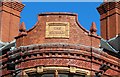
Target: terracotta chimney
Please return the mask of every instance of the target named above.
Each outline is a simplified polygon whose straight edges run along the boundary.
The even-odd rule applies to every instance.
[[[14,2],[17,0],[14,1],[12,0],[12,2],[1,2],[0,0],[0,40],[3,42],[10,42],[15,39],[13,38],[18,35],[19,29],[20,18],[20,14],[22,10],[24,7],[24,5],[20,2]]]
[[[108,40],[114,37],[120,33],[120,2],[104,2],[104,3],[100,5],[97,9],[100,14],[100,18],[101,28],[101,34],[102,38],[106,39],[107,40]]]

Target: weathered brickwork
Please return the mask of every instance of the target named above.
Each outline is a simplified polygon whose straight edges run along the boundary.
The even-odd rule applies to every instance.
[[[120,6],[119,2],[117,3],[103,3],[98,9],[99,12],[101,16],[101,33],[102,37],[97,35],[96,32],[97,31],[95,23],[93,22],[91,26],[90,31],[88,31],[81,26],[78,21],[78,16],[77,14],[69,13],[63,13],[59,12],[55,13],[43,13],[38,15],[38,20],[34,26],[34,27],[29,30],[26,30],[24,22],[20,25],[19,29],[19,33],[15,32],[18,31],[18,30],[17,26],[14,26],[19,24],[19,17],[21,10],[22,12],[23,5],[20,3],[16,3],[12,5],[18,5],[19,9],[15,7],[14,6],[12,13],[10,10],[11,17],[9,17],[8,12],[4,11],[0,11],[0,15],[4,16],[0,25],[0,30],[3,26],[5,30],[9,29],[13,29],[9,31],[11,32],[11,36],[1,34],[5,37],[1,37],[3,42],[3,40],[8,42],[12,40],[13,40],[13,36],[15,36],[16,42],[16,48],[10,51],[9,49],[7,53],[0,56],[0,63],[2,63],[0,67],[2,70],[2,74],[0,74],[0,76],[5,77],[13,77],[13,75],[20,76],[26,75],[31,73],[41,73],[39,74],[47,73],[51,73],[53,71],[58,71],[58,73],[71,73],[78,74],[91,75],[95,75],[95,73],[100,71],[100,68],[102,64],[106,65],[110,67],[107,71],[103,73],[103,75],[108,76],[114,76],[112,75],[119,77],[120,75],[120,61],[119,57],[114,56],[106,52],[110,52],[107,50],[102,50],[100,47],[100,42],[101,38],[107,39],[111,38],[119,33],[119,29],[116,28],[120,27],[118,22],[120,19],[119,20],[119,15],[116,13],[119,13],[119,6]],[[14,63],[16,69],[13,71],[7,70],[7,66],[8,62],[10,63]],[[4,6],[4,10],[7,10],[12,8],[9,3],[3,3],[3,4],[0,8]],[[6,28],[10,19],[12,17],[11,24],[15,24],[10,27],[11,28]],[[4,32],[6,34],[10,33],[6,31],[0,31],[0,32]],[[103,6],[105,8],[108,13],[107,13],[103,10]],[[111,26],[115,24],[115,27]],[[50,24],[52,25],[48,25],[48,23]],[[14,34],[14,33],[18,33],[16,34],[18,35]],[[112,31],[114,32],[109,32]]]
[[[120,20],[120,2],[107,2],[109,3],[105,3],[101,5],[101,6],[97,8],[99,13],[100,13],[100,17],[101,29],[101,37],[108,40],[114,37],[120,33],[120,22],[119,24]]]
[[[78,22],[77,16],[76,14],[66,13],[48,13],[44,14],[39,14],[37,23],[36,24],[33,28],[27,31],[27,34],[28,35],[19,37],[15,40],[17,40],[17,44],[18,48],[20,46],[24,46],[34,44],[50,43],[58,42],[59,43],[66,43],[77,44],[81,44],[89,46],[91,46],[91,41],[92,39],[92,44],[93,46],[98,48],[99,46],[100,40],[99,42],[100,37],[96,35],[94,37],[90,37],[90,32],[86,31]],[[69,38],[47,38],[45,37],[46,27],[46,22],[69,22]],[[88,41],[85,41],[86,40]],[[97,42],[94,42],[95,41]]]
[[[20,13],[22,10],[24,6],[22,3],[14,2],[0,2],[0,23],[1,21],[0,26],[0,40],[4,42],[9,42],[13,41],[15,36],[17,36],[19,31],[18,32],[19,28],[20,18]]]
[[[120,71],[119,70],[119,59],[118,59],[115,57],[111,56],[100,50],[93,48],[92,47],[92,52],[90,47],[82,45],[67,44],[59,44],[59,43],[54,44],[50,43],[52,44],[47,44],[35,45],[24,47],[20,47],[12,52],[11,52],[6,55],[10,55],[7,57],[16,64],[16,68],[23,69],[32,68],[38,66],[62,66],[66,67],[73,66],[78,68],[85,69],[90,71],[92,70],[94,72],[99,71],[99,68],[101,64],[108,64],[111,68],[103,75],[118,75]],[[13,73],[11,72],[5,71],[7,72],[3,72],[3,75],[7,75]],[[3,63],[4,63],[2,67],[5,68],[6,68],[6,64],[7,60],[4,60]],[[92,58],[91,60],[91,56],[92,54]]]

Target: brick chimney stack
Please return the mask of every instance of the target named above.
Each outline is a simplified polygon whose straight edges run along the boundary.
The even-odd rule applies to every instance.
[[[120,33],[120,2],[109,2],[109,0],[104,0],[106,1],[97,8],[97,9],[100,14],[100,18],[101,28],[101,34],[102,38],[106,39],[107,40],[108,40],[114,37]]]
[[[20,14],[22,10],[24,7],[24,5],[20,2],[15,1],[17,0],[14,1],[12,0],[12,2],[1,2],[0,0],[0,41],[5,42],[10,42],[14,40],[14,37],[18,35],[19,29],[20,18]]]

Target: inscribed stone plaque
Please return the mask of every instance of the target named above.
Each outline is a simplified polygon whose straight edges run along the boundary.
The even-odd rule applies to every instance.
[[[69,22],[46,22],[46,38],[69,38]]]

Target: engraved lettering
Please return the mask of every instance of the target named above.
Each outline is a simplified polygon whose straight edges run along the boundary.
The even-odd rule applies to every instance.
[[[67,22],[46,22],[46,38],[69,38],[69,23]]]
[[[61,27],[54,27],[54,30],[61,30]]]

